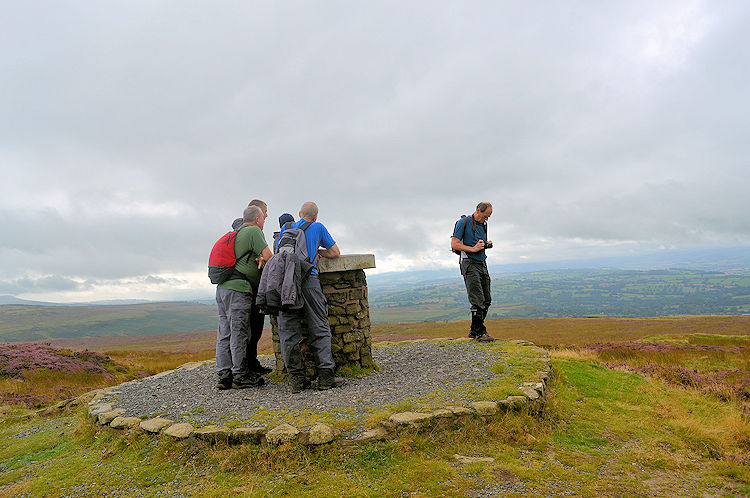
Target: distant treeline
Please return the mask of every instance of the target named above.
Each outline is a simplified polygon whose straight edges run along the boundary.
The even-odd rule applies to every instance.
[[[101,306],[50,306],[4,305],[0,306],[0,342],[34,341],[54,338],[120,336],[141,336],[181,332],[203,331],[215,328],[217,320],[215,307],[193,303],[174,302],[146,304]]]
[[[737,315],[750,313],[750,275],[675,269],[671,270],[637,271],[605,270],[562,270],[515,274],[494,275],[492,283],[493,306],[490,310],[490,317],[538,318],[547,317],[620,316],[641,317],[683,315]],[[466,319],[468,306],[462,281],[448,281],[403,285],[398,289],[382,290],[370,294],[371,315],[374,322]]]
[[[572,270],[493,275],[492,286],[493,305],[490,309],[490,318],[530,318],[604,316],[649,317],[683,315],[735,315],[750,314],[750,274],[735,274],[694,270],[631,271],[612,270]],[[217,316],[215,305],[179,302],[105,306],[50,306],[0,305],[0,342],[32,341],[56,338],[115,336],[138,336],[212,330],[216,328]],[[408,321],[436,321],[469,319],[468,304],[463,284],[458,276],[430,281],[401,281],[394,285],[373,285],[369,293],[371,321],[380,323]]]

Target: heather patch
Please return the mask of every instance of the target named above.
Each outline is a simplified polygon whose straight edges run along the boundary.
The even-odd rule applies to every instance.
[[[74,373],[85,372],[99,374],[106,376],[110,375],[105,367],[111,360],[108,356],[87,350],[81,351],[72,351],[51,346],[46,344],[30,343],[2,343],[0,347],[0,375],[9,376],[13,378],[23,378],[30,372],[42,369],[53,371]]]
[[[719,371],[702,375],[693,369],[677,365],[667,365],[650,363],[642,366],[632,366],[625,363],[607,363],[606,367],[610,368],[632,372],[660,379],[675,385],[694,388],[705,394],[714,395],[725,401],[734,400],[740,403],[745,414],[750,417],[750,372],[739,369]]]
[[[604,352],[615,351],[651,352],[664,353],[678,351],[719,352],[738,353],[742,350],[748,350],[750,347],[742,346],[726,346],[706,344],[697,345],[689,344],[680,344],[657,342],[625,342],[615,343],[608,342],[604,343],[594,343],[585,345],[581,349],[588,352],[600,354]]]
[[[733,340],[731,345],[721,336],[717,336],[718,341],[724,344],[709,344],[711,335],[703,334],[697,340],[691,335],[670,337],[672,342],[622,342],[618,343],[606,342],[594,343],[581,346],[579,350],[596,355],[599,361],[607,367],[639,374],[659,379],[674,385],[692,388],[725,401],[734,401],[740,404],[741,408],[746,415],[750,415],[750,347],[744,345],[745,341]]]

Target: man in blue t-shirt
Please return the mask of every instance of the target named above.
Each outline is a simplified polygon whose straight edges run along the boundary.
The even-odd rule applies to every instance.
[[[492,248],[492,241],[487,240],[487,226],[486,222],[492,214],[492,205],[488,202],[480,202],[472,215],[463,217],[456,222],[451,240],[451,249],[456,252],[460,252],[460,269],[464,279],[471,308],[472,320],[469,337],[482,342],[490,342],[496,340],[487,333],[484,323],[491,302],[490,289],[490,278],[487,267],[485,249]]]
[[[291,228],[298,228],[308,222],[312,222],[305,231],[306,243],[308,256],[313,266],[311,274],[302,284],[302,291],[304,303],[302,310],[296,311],[279,311],[278,328],[282,351],[293,393],[297,393],[311,386],[305,375],[300,346],[301,336],[301,321],[303,317],[307,320],[308,344],[317,352],[318,366],[318,389],[325,390],[342,385],[344,380],[334,375],[334,362],[331,349],[331,333],[328,318],[328,309],[327,302],[320,283],[315,263],[318,257],[337,258],[341,255],[338,246],[322,223],[317,222],[318,208],[314,202],[305,202],[299,213],[299,220],[291,224]],[[282,226],[277,243],[280,239],[286,227]]]

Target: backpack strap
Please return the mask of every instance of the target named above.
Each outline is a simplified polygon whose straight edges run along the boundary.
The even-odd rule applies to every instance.
[[[474,216],[471,216],[472,228],[473,235],[476,236],[476,222],[473,217]],[[488,228],[487,222],[486,221],[482,223],[482,226],[485,232],[485,236],[488,240],[488,232],[487,228]],[[462,215],[462,218],[469,218],[465,215]],[[484,241],[487,242],[487,240]]]
[[[249,258],[251,251],[249,248],[248,251],[247,251],[238,257],[236,258],[236,262],[240,261],[243,258],[247,256],[247,262],[249,265]],[[243,225],[238,228],[235,232],[235,239],[241,230],[247,226],[243,224]],[[242,277],[245,278],[246,280],[246,277]],[[235,272],[238,273],[240,272]]]
[[[462,241],[463,243],[466,239],[466,230],[469,224],[469,216],[465,215],[461,215],[464,222],[464,232],[463,230],[464,236]],[[471,218],[472,235],[473,234],[475,233],[475,227],[473,218]]]

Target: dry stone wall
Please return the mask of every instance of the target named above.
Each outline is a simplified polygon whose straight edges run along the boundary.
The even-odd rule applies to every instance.
[[[344,255],[336,259],[321,258],[318,263],[319,279],[328,303],[329,312],[328,317],[332,335],[332,352],[337,368],[346,367],[356,369],[370,369],[375,367],[371,350],[372,342],[370,332],[371,325],[369,311],[367,284],[364,269],[376,267],[374,255],[363,254],[359,255]],[[316,358],[314,352],[309,349],[306,340],[306,325],[303,319],[303,338],[301,346],[307,377],[311,379],[316,376]],[[285,372],[278,332],[278,323],[275,317],[271,317],[272,334],[277,371]]]

